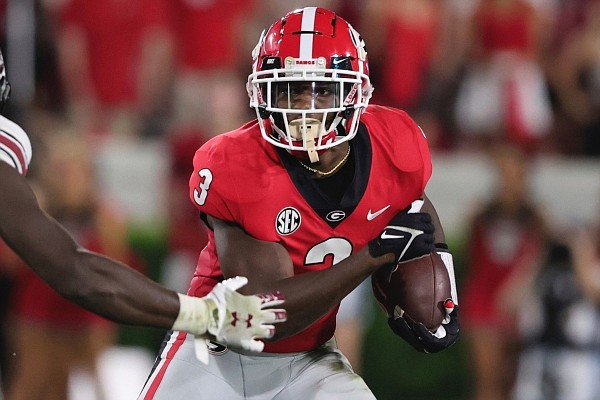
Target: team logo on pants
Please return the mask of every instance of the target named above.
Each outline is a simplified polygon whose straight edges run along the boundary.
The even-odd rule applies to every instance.
[[[215,355],[220,355],[225,354],[228,350],[227,346],[212,341],[208,341],[207,343],[207,347],[210,354]]]

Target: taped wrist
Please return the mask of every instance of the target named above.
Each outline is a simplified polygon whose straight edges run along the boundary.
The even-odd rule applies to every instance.
[[[454,268],[453,261],[453,257],[449,250],[448,251],[448,246],[444,243],[436,243],[436,247],[435,251],[439,254],[446,267],[449,277],[451,285],[451,296],[454,303],[458,306],[458,301],[456,284]]]
[[[180,304],[179,313],[172,327],[173,330],[184,331],[197,335],[202,335],[206,333],[208,329],[208,324],[210,315],[213,308],[210,300],[206,298],[199,298],[178,293]]]

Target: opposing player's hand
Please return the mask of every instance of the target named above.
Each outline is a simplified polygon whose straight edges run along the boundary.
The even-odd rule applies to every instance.
[[[249,282],[246,277],[235,277],[219,283],[206,297],[214,302],[214,307],[211,311],[211,317],[208,323],[208,333],[214,335],[217,341],[252,351],[261,352],[264,347],[264,343],[257,339],[270,338],[275,334],[275,328],[273,324],[285,321],[287,317],[286,310],[279,308],[270,308],[280,305],[284,302],[283,295],[279,292],[247,296],[241,294],[236,291]]]
[[[428,213],[424,213],[418,212],[423,202],[422,200],[416,200],[409,209],[405,209],[394,216],[378,237],[369,242],[368,246],[371,256],[376,257],[389,253],[393,253],[397,263],[420,257],[433,251],[435,246],[434,230],[435,230],[431,217]]]
[[[459,335],[460,327],[458,311],[458,307],[451,299],[447,299],[444,304],[446,312],[446,317],[442,323],[435,332],[431,332],[421,323],[414,323],[400,316],[396,316],[388,318],[388,323],[391,329],[418,351],[428,353],[435,353],[443,350],[455,343]]]
[[[259,352],[263,350],[264,344],[258,339],[271,338],[276,330],[273,324],[285,321],[287,317],[286,310],[279,308],[270,308],[281,305],[284,301],[283,295],[278,292],[259,295],[244,296],[236,291],[249,281],[244,277],[235,277],[217,284],[207,296],[201,298],[178,293],[180,304],[179,313],[172,326],[173,330],[189,332],[195,336],[194,342],[196,357],[207,365],[209,356],[206,342],[211,339],[248,350]]]

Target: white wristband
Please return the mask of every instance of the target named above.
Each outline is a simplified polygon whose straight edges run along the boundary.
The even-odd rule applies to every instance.
[[[202,335],[206,333],[208,329],[208,322],[210,309],[206,298],[199,298],[178,293],[180,304],[179,313],[172,327],[173,330],[185,331],[197,335]]]
[[[458,301],[456,284],[454,268],[453,261],[453,257],[451,253],[447,251],[438,251],[437,252],[440,256],[446,267],[449,277],[451,285],[451,296],[454,303],[458,306]]]

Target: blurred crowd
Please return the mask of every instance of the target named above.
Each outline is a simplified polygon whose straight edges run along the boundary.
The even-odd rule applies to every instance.
[[[599,155],[600,103],[598,92],[600,85],[600,6],[596,0],[390,0],[344,1],[326,0],[318,5],[336,10],[356,27],[366,40],[371,61],[371,75],[375,89],[373,101],[405,109],[421,123],[433,148],[447,151],[484,146],[491,141],[509,140],[531,151],[594,157]],[[4,1],[4,45],[17,96],[13,106],[24,121],[30,121],[41,113],[47,117],[64,119],[85,136],[125,135],[172,138],[190,136],[207,138],[236,127],[251,116],[246,99],[245,82],[250,69],[250,53],[262,29],[292,8],[309,2],[210,0],[166,0],[89,2],[77,0]],[[26,21],[35,24],[24,28]]]
[[[600,6],[596,0],[391,0],[347,1],[325,0],[318,4],[335,10],[352,23],[365,38],[371,62],[371,75],[375,89],[373,101],[407,110],[422,124],[433,148],[446,151],[485,146],[491,141],[508,140],[534,152],[548,152],[568,156],[600,156],[600,95]],[[309,4],[301,1],[166,0],[88,2],[80,0],[31,0],[22,2],[3,0],[5,18],[3,42],[17,98],[13,106],[24,121],[45,117],[64,119],[85,136],[126,135],[175,139],[187,136],[207,138],[236,127],[252,116],[246,100],[245,82],[250,69],[250,53],[262,29],[294,7]]]
[[[600,323],[600,245],[597,233],[577,232],[565,238],[547,229],[545,218],[528,196],[528,161],[538,155],[600,160],[600,0],[324,0],[317,2],[261,0],[0,0],[0,40],[14,94],[5,113],[29,131],[34,143],[34,164],[31,177],[48,212],[78,233],[85,244],[144,269],[127,240],[127,211],[112,203],[98,182],[98,155],[123,144],[158,143],[161,160],[167,167],[166,185],[154,189],[164,195],[167,251],[161,278],[175,289],[185,290],[205,239],[202,225],[188,199],[187,186],[193,154],[202,143],[253,118],[246,92],[246,79],[251,70],[251,52],[262,30],[295,7],[317,4],[337,11],[361,33],[367,45],[374,91],[372,102],[407,110],[422,127],[435,153],[479,152],[489,156],[498,173],[497,193],[473,215],[464,268],[465,339],[475,372],[473,398],[477,400],[506,399],[512,391],[518,399],[554,399],[541,389],[553,382],[557,394],[561,383],[549,366],[583,362],[568,350],[598,353],[590,365],[600,365],[600,339],[572,336],[564,325],[568,315],[586,310]],[[54,396],[46,390],[41,399],[64,399],[70,365],[74,360],[93,372],[93,357],[116,340],[113,326],[59,304],[45,310],[33,306],[30,298],[50,297],[7,250],[0,248],[0,315],[9,327],[0,342],[16,340],[20,361],[15,364],[5,352],[0,368],[11,388],[9,400],[38,398],[33,392],[57,386]],[[360,370],[360,343],[369,318],[360,323],[342,307],[339,338],[356,368]],[[596,387],[586,399],[599,399],[597,379],[588,379],[579,387]],[[551,356],[547,349],[564,349],[572,358]],[[61,158],[52,151],[57,148],[70,150]],[[600,227],[600,204],[598,214],[590,217]],[[352,310],[366,309],[354,300]],[[134,188],[136,177],[123,185]],[[148,172],[130,166],[140,175]]]

